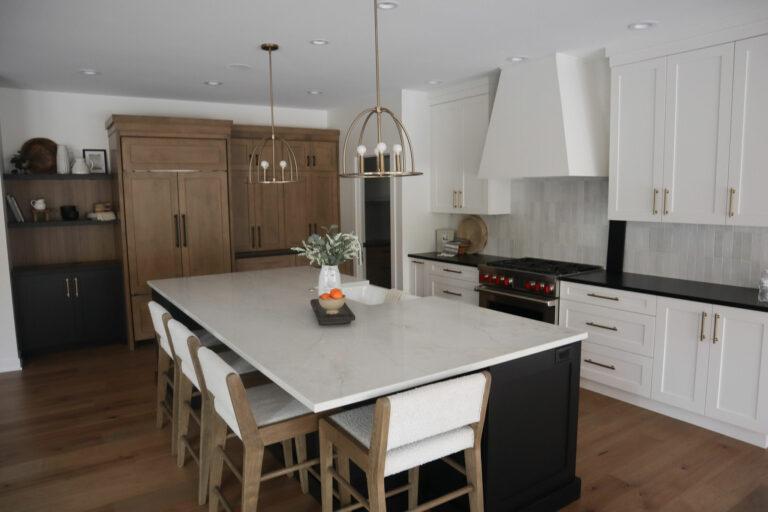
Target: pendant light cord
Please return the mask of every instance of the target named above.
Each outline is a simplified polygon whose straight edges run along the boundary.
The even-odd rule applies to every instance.
[[[379,26],[378,19],[378,0],[373,0],[374,14],[374,26],[375,48],[376,87],[376,107],[377,129],[377,143],[382,143],[382,122],[380,76]]]

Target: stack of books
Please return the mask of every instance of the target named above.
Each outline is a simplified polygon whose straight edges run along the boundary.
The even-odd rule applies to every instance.
[[[10,194],[6,194],[6,200],[8,207],[9,215],[15,222],[20,223],[26,222],[21,210],[14,196]]]

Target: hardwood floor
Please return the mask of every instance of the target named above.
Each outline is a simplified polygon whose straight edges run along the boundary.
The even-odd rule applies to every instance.
[[[207,511],[195,505],[196,471],[192,463],[179,470],[170,454],[169,429],[157,430],[154,425],[154,348],[145,344],[132,353],[122,345],[51,355],[30,362],[23,372],[0,374],[0,511],[114,512],[137,511]],[[577,474],[583,479],[583,498],[567,508],[566,512],[631,511],[716,511],[743,512],[768,510],[768,451],[590,392],[582,391]],[[320,506],[312,498],[302,495],[297,481],[279,478],[262,485],[260,512],[319,512]]]

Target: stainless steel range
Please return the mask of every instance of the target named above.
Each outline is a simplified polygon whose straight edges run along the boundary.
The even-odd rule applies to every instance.
[[[533,258],[521,258],[517,259],[502,260],[479,266],[479,306],[554,324],[558,323],[560,284],[560,277],[602,269],[598,266]]]

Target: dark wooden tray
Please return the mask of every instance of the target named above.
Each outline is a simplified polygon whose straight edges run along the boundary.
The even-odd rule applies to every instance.
[[[311,306],[320,325],[345,325],[350,323],[355,320],[355,315],[345,303],[336,315],[328,315],[324,309],[320,305],[318,299],[311,299]]]

